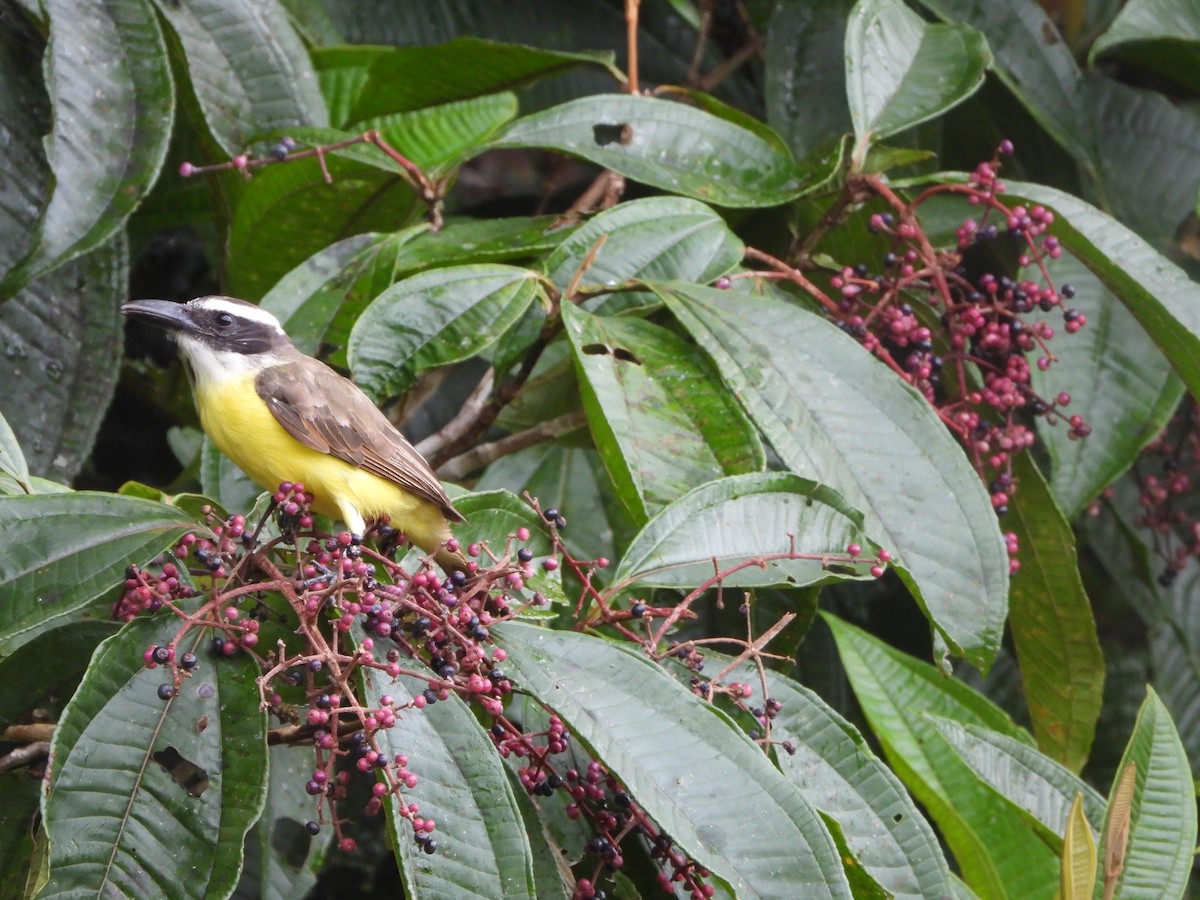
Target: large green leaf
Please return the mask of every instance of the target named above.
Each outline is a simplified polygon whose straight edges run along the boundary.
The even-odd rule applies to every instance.
[[[237,883],[244,835],[261,811],[267,785],[266,723],[255,684],[258,667],[247,654],[228,659],[205,658],[170,701],[158,699],[157,688],[171,678],[168,672],[147,669],[141,658],[147,647],[167,644],[180,628],[178,618],[168,615],[137,620],[98,647],[84,679],[55,728],[43,815],[50,842],[50,875],[40,898],[91,896],[142,898],[179,896],[181,884],[194,896],[226,896]],[[196,628],[176,649],[196,651],[206,633]],[[204,771],[208,787],[184,777],[195,771],[166,767],[189,763]]]
[[[100,642],[114,633],[119,626],[117,622],[110,620],[71,622],[51,630],[39,639],[27,642],[0,661],[0,682],[6,686],[0,694],[0,729],[39,707],[54,710],[71,696],[83,676],[92,654]],[[46,658],[55,658],[56,664],[50,668],[44,665]]]
[[[1009,736],[976,725],[966,724],[935,716],[930,717],[940,732],[966,764],[983,780],[1009,801],[1014,809],[1025,818],[1056,854],[1061,853],[1064,832],[1075,796],[1083,796],[1083,808],[1092,829],[1098,832],[1104,823],[1106,799],[1075,774],[1028,745]]]
[[[1143,446],[1165,426],[1180,398],[1183,384],[1172,373],[1170,364],[1130,312],[1102,282],[1069,253],[1045,263],[1056,285],[1071,284],[1077,295],[1064,303],[1086,316],[1087,326],[1054,342],[1052,348],[1057,360],[1046,372],[1032,366],[1033,389],[1049,401],[1065,390],[1072,400],[1064,410],[1066,415],[1081,415],[1093,430],[1085,441],[1068,438],[1069,427],[1061,420],[1052,425],[1039,417],[1038,434],[1049,453],[1051,462],[1050,488],[1067,518],[1074,519],[1101,491],[1127,470]]]
[[[1087,761],[1102,703],[1105,664],[1089,602],[1079,575],[1076,543],[1069,523],[1063,516],[1036,466],[1023,454],[1015,461],[1014,470],[1019,486],[1003,524],[1012,528],[1019,541],[1020,570],[1011,580],[1010,625],[1035,738],[1043,752],[1077,773]]]
[[[801,159],[853,129],[847,104],[845,61],[845,37],[847,17],[854,4],[852,0],[788,0],[774,5],[767,37],[764,90],[768,123],[786,139],[794,154]]]
[[[51,172],[44,153],[43,136],[51,130],[50,100],[42,77],[41,62],[45,41],[43,35],[25,16],[14,10],[0,21],[0,121],[4,121],[7,134],[4,149],[5,177],[0,184],[0,278],[4,277],[29,253],[37,236],[37,224],[51,187]]]
[[[762,206],[780,204],[803,194],[807,186],[806,176],[780,148],[745,129],[713,115],[685,105],[648,97],[621,95],[602,95],[582,98],[517,120],[492,145],[499,147],[552,148],[577,155],[646,184],[722,206]]]
[[[345,111],[340,117],[344,123],[515,89],[539,79],[579,66],[594,65],[615,71],[612,52],[574,53],[548,50],[463,36],[438,46],[380,47],[331,47],[314,52],[314,62],[324,82],[335,74],[344,81],[338,92],[345,97]]]
[[[29,896],[30,886],[36,883],[39,864],[44,861],[44,840],[39,854],[35,843],[40,799],[40,781],[21,772],[0,775],[0,875],[14,897]]]
[[[745,247],[713,209],[693,200],[676,197],[656,197],[630,201],[599,213],[567,237],[545,261],[547,277],[561,290],[566,290],[579,273],[578,288],[592,290],[619,285],[631,280],[682,280],[708,282],[729,271],[741,261]]]
[[[1192,600],[1198,579],[1194,568],[1190,567],[1175,580],[1168,593],[1171,605],[1166,621],[1151,628],[1150,638],[1153,684],[1174,719],[1181,740],[1193,765],[1193,771],[1200,774],[1200,643],[1197,639],[1196,623],[1197,615],[1196,605]]]
[[[168,0],[154,0],[180,42],[190,83],[211,135],[229,157],[242,152],[250,140],[258,134],[309,125],[324,126],[329,121],[314,71],[304,46],[277,0],[230,4],[222,0],[189,0],[185,3]]]
[[[1043,129],[1083,166],[1093,168],[1093,155],[1086,104],[1081,103],[1084,79],[1069,46],[1041,6],[1028,0],[919,0],[920,4],[948,23],[966,23],[984,34],[994,58],[994,72]]]
[[[568,303],[562,310],[564,324],[575,353],[576,367],[592,435],[624,505],[639,523],[691,489],[725,475],[761,470],[765,461],[756,430],[720,384],[717,377],[695,347],[664,328],[642,320],[594,317]]]
[[[492,630],[498,644],[507,651],[506,670],[513,680],[562,717],[571,733],[622,782],[641,807],[680,847],[739,897],[850,897],[850,893],[830,834],[799,792],[727,718],[699,700],[688,689],[633,650],[586,635],[542,629],[515,623],[502,623]]]
[[[308,895],[315,884],[333,838],[332,829],[325,829],[316,836],[309,835],[304,823],[313,818],[314,798],[307,793],[305,786],[313,770],[313,756],[302,747],[278,745],[269,748],[269,781],[262,813],[247,841],[245,867],[233,900],[295,900]]]
[[[174,110],[174,97],[163,35],[148,0],[45,0],[51,33],[46,59],[47,84],[53,106],[53,127],[45,147],[54,183],[30,256],[6,280],[2,293],[8,297],[35,276],[104,243],[114,235],[154,183],[166,154]]]
[[[1092,116],[1098,182],[1095,191],[1097,205],[1166,254],[1176,252],[1176,233],[1194,206],[1200,182],[1200,111],[1188,104],[1179,105],[1156,91],[1134,87],[1096,73],[1089,73],[1081,101]]]
[[[408,389],[423,370],[468,359],[496,341],[506,329],[516,322],[541,291],[537,275],[530,270],[496,264],[479,264],[434,269],[401,281],[377,297],[360,316],[351,331],[346,353],[357,384],[365,391],[378,398],[393,397]]]
[[[129,268],[127,245],[122,235],[113,241],[69,262],[26,286],[0,307],[0,380],[10,388],[0,393],[0,412],[12,425],[32,472],[58,481],[70,482],[88,457],[117,382],[123,340],[122,322],[116,306],[126,297]]]
[[[392,113],[359,123],[360,128],[376,128],[389,143],[433,179],[441,179],[476,152],[482,144],[516,116],[518,108],[516,95],[507,92],[467,99],[407,112]],[[366,161],[372,157],[384,165],[392,166],[392,161],[374,149],[365,147],[347,148],[345,153],[354,154]],[[309,136],[309,142],[314,142],[312,132],[299,132]]]
[[[1183,898],[1185,894],[1193,864],[1197,833],[1197,812],[1194,786],[1187,759],[1170,715],[1153,689],[1147,688],[1147,695],[1118,770],[1122,774],[1131,763],[1137,768],[1131,805],[1123,811],[1129,815],[1127,830],[1112,828],[1110,822],[1119,809],[1110,793],[1108,814],[1098,857],[1104,862],[1116,849],[1109,846],[1113,832],[1123,832],[1128,838],[1121,857],[1123,862],[1114,897]],[[1101,882],[1094,897],[1101,898],[1103,886]],[[1114,786],[1114,795],[1120,782],[1119,774]]]
[[[568,528],[560,534],[560,538],[575,558],[586,560],[602,557],[613,559],[618,556],[618,548],[626,544],[628,527],[623,509],[613,496],[610,481],[594,448],[567,446],[563,440],[536,445],[503,457],[490,464],[475,483],[476,490],[483,491],[502,488],[519,495],[526,491],[545,509],[556,508],[571,518],[589,523],[587,528]]]
[[[392,232],[413,221],[419,214],[418,204],[410,186],[388,170],[333,154],[324,160],[332,182],[327,182],[321,166],[315,158],[269,166],[257,171],[240,196],[230,231],[227,271],[231,292],[244,299],[257,300],[281,278],[306,259],[334,242],[361,233],[376,231]]]
[[[827,614],[824,618],[833,632],[848,677],[861,706],[892,767],[934,819],[970,887],[983,897],[1051,898],[1058,883],[1058,858],[1028,827],[1020,814],[967,766],[925,713],[930,713],[962,723],[978,725],[1023,742],[1031,740],[999,708],[961,682],[943,675],[937,668],[898,651],[862,631]]]
[[[1089,50],[1088,60],[1091,65],[1103,54],[1113,55],[1146,68],[1195,92],[1200,89],[1200,10],[1194,0],[1128,0],[1106,31],[1097,38]]]
[[[440,231],[432,231],[428,225],[417,225],[392,234],[360,234],[337,242],[318,251],[282,278],[263,298],[260,305],[276,314],[296,345],[313,356],[324,347],[332,350],[331,357],[340,362],[354,320],[369,303],[403,275],[440,265],[467,262],[493,262],[523,258],[552,249],[570,229],[560,224],[556,216],[449,220]]]
[[[765,696],[781,703],[780,710],[770,723],[778,768],[800,789],[810,804],[837,823],[854,860],[846,861],[847,870],[862,866],[890,896],[920,898],[951,896],[950,871],[932,829],[895,775],[872,751],[858,730],[823,701],[816,693],[782,674],[766,668],[763,672]],[[758,685],[760,676],[754,663],[744,663],[727,677]],[[706,669],[724,670],[732,658],[705,649]]]
[[[408,896],[531,898],[535,896],[530,843],[513,789],[493,743],[467,704],[456,694],[423,709],[406,713],[403,723],[379,735],[381,750],[389,759],[400,753],[408,757],[407,769],[419,778],[417,785],[403,794],[387,797],[388,823]],[[377,707],[383,694],[390,694],[401,707],[428,687],[428,682],[408,675],[392,680],[377,669],[362,669],[366,704]],[[397,804],[419,803],[422,817],[436,821],[437,853],[426,855],[414,841],[410,822],[397,813]]]
[[[985,666],[998,648],[1007,611],[1007,559],[987,493],[959,448],[925,400],[835,326],[768,291],[761,296],[676,283],[657,287],[670,309],[715,362],[722,376],[789,469],[830,486],[866,515],[865,533],[896,558],[901,574],[934,625],[956,651]]]
[[[174,544],[185,533],[198,526],[184,511],[160,503],[109,494],[81,492],[8,497],[0,497],[0,541],[7,549],[0,557],[0,640],[15,635],[48,620],[64,616],[120,583],[129,564],[143,565]]]
[[[1051,208],[1058,216],[1054,228],[1062,243],[1111,291],[1118,296],[1166,356],[1193,394],[1200,394],[1200,289],[1183,271],[1130,230],[1089,204],[1069,194],[1045,186],[1022,183],[1008,183],[1009,194]]]
[[[846,84],[851,119],[857,139],[856,158],[862,161],[870,144],[942,114],[977,91],[992,60],[985,38],[971,26],[959,23],[939,25],[927,23],[900,0],[858,0],[846,24]]]
[[[844,556],[849,544],[864,544],[861,514],[849,507],[833,490],[790,473],[774,472],[733,476],[701,486],[682,496],[653,517],[631,542],[614,576],[617,581],[689,589],[710,580],[716,573],[770,555],[797,553],[811,558],[771,560],[762,565],[751,563],[723,580],[725,587],[806,586],[840,578],[866,577],[869,563],[829,563],[822,555]]]

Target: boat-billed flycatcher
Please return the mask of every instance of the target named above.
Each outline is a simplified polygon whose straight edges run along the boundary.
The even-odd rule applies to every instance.
[[[463,522],[428,463],[356,385],[323,363],[298,351],[273,315],[250,302],[213,295],[181,304],[163,300],[137,300],[122,305],[121,312],[170,331],[189,367],[201,424],[214,443],[261,487],[274,491],[282,481],[301,482],[314,497],[313,510],[343,520],[351,532],[362,536],[368,522],[384,517],[448,571],[467,568],[465,556],[444,546],[451,537],[448,522]]]

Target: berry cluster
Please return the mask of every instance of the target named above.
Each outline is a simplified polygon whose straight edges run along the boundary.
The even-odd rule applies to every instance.
[[[1070,439],[1085,438],[1091,430],[1082,417],[1065,412],[1072,399],[1066,392],[1043,398],[1032,387],[1031,364],[1045,372],[1056,359],[1049,347],[1056,329],[1043,315],[1057,313],[1068,335],[1085,326],[1087,317],[1067,304],[1076,295],[1073,286],[1053,283],[1047,264],[1064,252],[1057,238],[1049,233],[1055,214],[1041,206],[1008,206],[999,198],[1006,188],[998,177],[1001,156],[1012,153],[1012,145],[1005,140],[992,160],[979,165],[965,184],[938,184],[907,203],[876,178],[868,177],[865,186],[888,204],[888,211],[871,214],[868,230],[887,237],[891,246],[873,267],[864,263],[845,267],[829,281],[837,296],[827,298],[834,321],[919,390],[963,444],[977,472],[988,487],[996,514],[1005,515],[1017,486],[1012,474],[1012,456],[1029,448],[1036,441],[1031,419],[1038,417],[1053,425],[1065,421]],[[921,205],[946,193],[961,195],[976,209],[958,225],[954,247],[935,248],[920,222]],[[1021,276],[995,271],[1004,252],[1014,249]],[[1006,535],[1011,553],[1015,553],[1015,537]]]
[[[583,627],[607,626],[644,647],[656,647],[691,604],[739,568],[763,563],[755,559],[718,573],[674,606],[653,607],[640,600],[621,610],[594,584],[593,575],[608,566],[608,559],[580,561],[567,552],[559,533],[567,523],[561,512],[530,502],[549,532],[553,550],[537,567],[528,527],[514,529],[498,553],[484,543],[467,545],[468,570],[443,577],[426,562],[406,569],[393,553],[403,539],[383,522],[363,536],[318,533],[311,511],[312,497],[300,483],[282,483],[272,497],[272,511],[252,530],[241,515],[222,519],[213,508],[204,508],[207,531],[187,535],[156,566],[130,570],[125,593],[113,613],[125,619],[167,607],[182,621],[172,640],[145,649],[143,664],[172,674],[156,691],[169,704],[203,660],[180,646],[186,636],[201,628],[216,659],[244,653],[260,664],[259,701],[278,723],[277,740],[310,745],[315,759],[304,786],[317,808],[305,828],[314,835],[331,825],[340,850],[356,849],[343,809],[357,778],[367,789],[364,815],[390,814],[407,820],[416,846],[427,854],[438,851],[437,826],[406,793],[420,782],[390,731],[408,714],[457,695],[476,706],[501,757],[519,759],[518,780],[537,803],[560,795],[568,818],[586,823],[592,832],[574,896],[580,900],[606,897],[605,883],[624,866],[634,844],[660,864],[663,889],[702,900],[714,893],[705,870],[679,850],[604,766],[573,746],[565,722],[546,710],[541,728],[523,729],[505,714],[514,686],[502,667],[508,655],[491,642],[491,626],[531,606],[545,605],[546,597],[530,588],[531,579],[565,566],[582,586],[576,614]],[[872,576],[881,577],[891,557],[884,550],[867,554],[855,543],[846,548],[846,563],[869,564]],[[752,735],[766,746],[778,703],[771,699],[752,711],[761,729]],[[694,644],[672,644],[661,655],[677,657],[698,673],[704,659]],[[731,683],[715,690],[742,706],[755,693],[749,685]],[[404,677],[391,693],[363,691],[382,680],[390,685]],[[278,536],[260,538],[273,512]],[[810,557],[795,549],[763,559]],[[635,635],[630,625],[645,627],[650,640]],[[817,558],[829,564],[843,560],[824,553]]]

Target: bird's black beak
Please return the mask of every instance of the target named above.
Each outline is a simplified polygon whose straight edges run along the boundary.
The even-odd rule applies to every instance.
[[[185,332],[193,329],[194,325],[189,315],[187,304],[161,300],[148,299],[125,302],[120,309],[122,314],[148,323],[171,332]]]

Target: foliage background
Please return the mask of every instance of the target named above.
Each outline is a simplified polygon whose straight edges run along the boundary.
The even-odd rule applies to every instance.
[[[0,184],[0,468],[0,607],[1,713],[11,751],[37,744],[15,727],[55,722],[56,778],[88,777],[80,722],[140,720],[158,709],[102,686],[164,626],[141,621],[119,632],[105,618],[126,563],[146,564],[195,522],[195,490],[233,510],[250,510],[256,492],[200,437],[185,382],[157,336],[125,329],[116,309],[125,298],[233,293],[276,311],[301,346],[346,369],[392,411],[450,479],[478,491],[527,491],[570,516],[565,545],[580,560],[606,556],[639,598],[670,606],[713,555],[729,561],[787,548],[780,521],[832,553],[852,539],[896,553],[898,576],[841,579],[791,560],[754,584],[754,635],[795,612],[772,649],[797,661],[768,676],[785,712],[776,725],[802,752],[755,755],[742,733],[756,726],[744,708],[713,717],[685,690],[657,708],[621,685],[674,683],[611,643],[560,628],[542,668],[521,625],[503,635],[520,686],[555,709],[726,893],[760,891],[768,860],[732,839],[730,824],[766,816],[753,784],[784,793],[817,867],[788,869],[834,895],[929,894],[930,883],[965,896],[1084,896],[1059,870],[1092,832],[1104,848],[1123,820],[1133,824],[1118,895],[1183,895],[1191,866],[1200,735],[1196,562],[1185,555],[1196,506],[1189,485],[1171,495],[1176,521],[1155,536],[1137,525],[1153,462],[1138,455],[1171,420],[1185,471],[1200,371],[1200,295],[1195,286],[1200,5],[1184,0],[1035,3],[1030,0],[643,2],[636,13],[636,67],[626,38],[634,4],[371,0],[6,0],[0,8],[3,180]],[[1039,445],[1016,464],[1021,487],[998,527],[983,487],[927,406],[813,312],[812,294],[775,284],[748,317],[749,278],[720,293],[709,285],[752,264],[747,247],[793,263],[824,290],[841,265],[876,264],[886,247],[865,225],[879,198],[852,194],[856,175],[880,173],[900,192],[959,182],[1005,138],[1018,147],[1002,171],[1011,195],[1054,208],[1067,254],[1054,275],[1075,285],[1089,326],[1053,341],[1059,361],[1034,388],[1069,392],[1093,434],[1077,443],[1039,422]],[[179,895],[337,894],[349,882],[366,891],[495,895],[493,876],[421,861],[380,833],[353,858],[287,843],[272,825],[302,820],[304,764],[272,749],[269,788],[261,730],[238,736],[237,719],[257,720],[247,667],[231,666],[221,683],[230,729],[219,744],[229,782],[207,835],[233,851]],[[87,801],[67,786],[41,797],[34,777],[6,772],[2,863],[9,884],[69,890],[51,846]],[[563,895],[552,844],[589,872],[582,831],[507,787],[506,811],[523,835],[517,879],[531,895]],[[374,127],[424,173],[421,186],[368,144],[316,159],[181,178],[180,167],[266,154],[286,134],[302,148],[336,142]],[[731,796],[685,812],[652,799],[683,770],[718,771],[733,759]],[[165,868],[178,879],[209,850],[183,837],[191,813],[167,792],[156,839],[188,848]],[[892,803],[920,818],[910,792],[939,831],[945,859],[924,826],[902,836],[888,865],[871,865]],[[745,636],[744,617],[703,603],[684,637]],[[657,577],[637,554],[665,534],[691,568]],[[627,203],[588,219],[558,219],[592,184]],[[929,203],[921,223],[938,244],[951,244],[964,210]],[[656,891],[645,854],[608,888],[616,897]],[[584,669],[580,695],[561,699],[554,679],[569,662]],[[456,412],[494,402],[498,417],[443,431]],[[418,744],[458,728],[487,744],[465,707]],[[1112,802],[1129,759],[1139,763],[1132,807]],[[150,746],[112,730],[86,740],[144,755]],[[1019,535],[1021,569],[1009,580],[1001,530]],[[728,527],[734,504],[757,504],[742,535]],[[837,805],[839,791],[872,812],[864,825]],[[828,517],[817,524],[792,506],[815,496]],[[622,729],[644,713],[662,724],[661,735]],[[659,771],[640,765],[667,745],[679,755]],[[442,791],[486,777],[456,770]],[[1068,815],[1078,794],[1087,822]],[[447,225],[429,232],[432,206]]]

